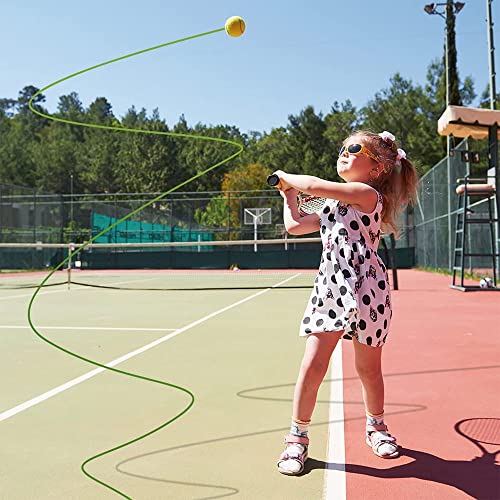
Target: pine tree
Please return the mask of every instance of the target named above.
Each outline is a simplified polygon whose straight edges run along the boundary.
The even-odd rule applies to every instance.
[[[462,101],[459,88],[459,79],[457,63],[456,32],[455,34],[455,21],[454,0],[447,0],[446,11],[446,26],[448,41],[448,70],[449,80],[448,84],[449,88],[448,105],[462,105]]]

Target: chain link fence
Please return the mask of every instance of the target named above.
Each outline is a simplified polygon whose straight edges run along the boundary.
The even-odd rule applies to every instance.
[[[475,178],[486,178],[488,167],[488,159],[486,154],[480,155],[475,163],[471,163],[465,160],[472,160],[471,156],[464,153],[468,150],[468,141],[464,140],[454,148],[451,155],[441,161],[422,177],[418,197],[418,202],[414,209],[416,260],[417,266],[447,270],[452,270],[455,244],[458,197],[455,191],[457,185],[463,181],[464,176],[468,174]],[[469,224],[466,244],[469,252],[482,253],[491,252],[490,230],[488,224]],[[488,206],[487,199],[469,197],[470,213],[476,218],[488,218]],[[476,269],[491,268],[491,258],[485,257],[466,257],[466,269],[472,273]]]
[[[270,219],[258,224],[258,239],[284,237],[282,214],[282,200],[276,190],[259,191],[217,192],[179,192],[169,195],[115,226],[112,230],[98,239],[95,243],[137,243],[146,242],[236,240],[254,238],[254,224],[245,224],[245,210],[258,209],[269,209]],[[38,192],[27,188],[0,183],[0,243],[83,243],[138,208],[157,197],[160,193],[77,194],[69,195],[60,195]]]
[[[254,224],[245,224],[245,212],[254,209],[270,209],[270,222],[257,227],[258,240],[285,237],[282,215],[282,200],[276,190],[231,192],[175,192],[152,204],[98,239],[97,243],[132,243],[234,240],[254,239]],[[27,188],[0,183],[0,243],[83,243],[137,208],[157,197],[160,193],[70,194],[59,195],[39,192]],[[457,204],[458,198],[455,192],[457,181],[469,172],[473,176],[486,176],[487,159],[472,165],[465,160],[463,154],[467,149],[467,141],[463,141],[454,150],[454,154],[440,162],[422,177],[417,204],[413,210],[404,212],[400,221],[401,232],[395,246],[406,262],[423,267],[449,270],[453,264]],[[485,224],[469,226],[468,245],[478,253],[490,251],[489,227]],[[471,199],[475,217],[487,217],[487,200]],[[489,267],[491,260],[481,257],[467,257],[467,267],[472,272],[474,268]]]

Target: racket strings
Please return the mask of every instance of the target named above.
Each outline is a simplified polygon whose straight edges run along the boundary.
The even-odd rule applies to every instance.
[[[319,197],[310,195],[303,193],[299,193],[297,197],[298,203],[299,213],[302,215],[306,215],[310,214],[315,213],[322,209],[327,199]]]
[[[458,427],[459,431],[471,439],[484,444],[500,445],[500,419],[492,418],[478,418],[474,419],[469,419],[461,422]]]

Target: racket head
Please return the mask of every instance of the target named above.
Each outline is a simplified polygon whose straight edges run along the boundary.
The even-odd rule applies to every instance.
[[[455,424],[455,430],[464,437],[476,443],[500,446],[500,418],[471,418],[469,419],[465,419],[460,421]]]
[[[319,212],[324,206],[327,199],[319,197],[310,195],[305,193],[299,192],[297,196],[297,200],[299,212],[300,215],[303,216]]]

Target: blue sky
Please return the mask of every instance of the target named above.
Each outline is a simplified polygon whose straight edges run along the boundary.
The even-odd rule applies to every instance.
[[[116,57],[155,45],[223,27],[228,16],[239,15],[246,20],[247,30],[242,38],[230,38],[223,32],[182,43],[117,63],[70,80],[47,91],[46,107],[54,112],[59,95],[76,91],[86,107],[99,95],[108,98],[115,114],[121,118],[132,104],[151,113],[157,106],[162,117],[172,126],[183,113],[191,126],[197,123],[236,125],[243,133],[252,130],[263,132],[287,124],[289,114],[296,114],[309,104],[318,112],[328,113],[334,101],[350,100],[358,107],[363,106],[380,90],[388,86],[390,77],[397,71],[415,83],[424,84],[428,65],[433,59],[443,57],[444,19],[424,13],[425,0],[362,1],[231,0],[186,0],[175,2],[167,0],[144,0],[137,2],[110,0],[75,2],[25,0],[21,2],[10,1],[2,6],[3,21],[0,33],[0,97],[15,98],[22,87],[31,84],[41,88],[67,75]],[[486,0],[469,0],[457,17],[457,42],[460,78],[471,75],[475,82],[476,93],[481,94],[488,82],[488,56],[486,14]],[[500,3],[493,1],[493,21],[500,24]]]

